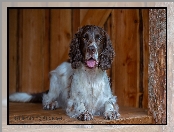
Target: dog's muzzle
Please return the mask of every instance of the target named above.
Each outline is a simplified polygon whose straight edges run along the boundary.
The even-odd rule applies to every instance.
[[[98,64],[98,54],[97,49],[94,45],[90,45],[89,47],[88,45],[86,56],[86,66],[89,68],[95,68]]]

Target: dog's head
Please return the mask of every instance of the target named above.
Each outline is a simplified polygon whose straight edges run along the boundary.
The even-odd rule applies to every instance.
[[[82,62],[86,67],[93,69],[92,68],[98,67],[102,69],[102,70],[106,70],[111,67],[111,64],[113,60],[114,54],[115,54],[112,46],[111,41],[107,33],[101,28],[97,26],[91,25],[87,25],[83,27],[79,29],[79,30],[75,35],[75,36],[70,45],[70,51],[69,55],[71,64],[74,69],[78,68]]]

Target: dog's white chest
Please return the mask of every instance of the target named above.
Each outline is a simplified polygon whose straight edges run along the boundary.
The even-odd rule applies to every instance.
[[[101,103],[100,98],[103,97],[105,84],[103,76],[103,71],[99,71],[98,69],[95,71],[83,69],[76,71],[73,76],[72,84],[71,89],[72,96],[75,97],[85,104],[88,109],[95,110],[99,102],[100,103]]]

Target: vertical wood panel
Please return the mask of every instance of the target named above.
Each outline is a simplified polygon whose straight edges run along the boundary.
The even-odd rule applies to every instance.
[[[43,87],[43,91],[47,91],[45,90],[49,89],[49,80],[50,64],[50,49],[49,51],[50,45],[50,22],[49,24],[50,18],[50,11],[51,10],[47,9],[45,11],[44,9],[43,20],[44,18],[43,23],[43,38],[42,53],[42,62],[43,78],[44,76],[43,81],[44,85]]]
[[[69,9],[62,9],[60,10],[55,9],[51,10],[51,18],[50,23],[51,21],[50,38],[50,70],[52,70],[54,69],[60,64],[68,59],[69,45],[72,38],[71,31],[71,10]]]
[[[21,67],[20,71],[20,90],[18,91],[23,91],[33,93],[39,92],[43,91],[44,87],[44,69],[45,67],[43,66],[48,64],[43,64],[44,62],[43,54],[44,50],[43,51],[44,42],[43,42],[45,37],[44,32],[45,28],[44,21],[45,19],[44,14],[44,10],[26,9],[22,11],[22,22],[23,26],[21,32],[22,30],[22,36],[19,36],[22,38],[20,38],[22,42],[20,43],[21,45],[22,50],[21,51],[22,53],[20,63]]]
[[[10,10],[9,11],[9,59],[8,57],[9,61],[9,92],[10,94],[16,92],[16,85],[17,77],[16,79],[17,72],[16,67],[17,69],[17,39],[18,41],[17,26],[18,21],[17,18],[18,13],[17,9],[12,9]]]
[[[116,53],[115,66],[115,74],[114,78],[115,84],[115,93],[117,96],[119,105],[130,106],[132,106],[137,107],[138,105],[138,97],[137,99],[139,84],[139,56],[138,52],[139,48],[139,38],[138,34],[139,28],[139,17],[138,10],[113,10],[112,15],[112,27],[113,31],[112,32],[113,36],[112,36],[115,46]]]
[[[143,69],[144,67],[143,71],[144,75],[143,73],[143,91],[144,89],[143,96],[143,108],[148,108],[148,72],[149,56],[149,11],[148,9],[144,9],[143,11],[142,9],[143,23],[143,50],[144,48],[143,53],[143,59],[144,63],[143,61],[144,64]]]
[[[68,57],[69,59],[68,55],[69,51],[69,47],[72,37],[71,21],[71,10],[69,9],[65,9],[67,10],[61,10],[60,14],[61,16],[60,23],[61,31],[60,29],[60,33],[62,40],[61,38],[60,45],[61,47],[58,49],[61,51],[60,54],[60,63],[64,62],[62,61],[67,61]]]
[[[149,23],[150,26],[149,31],[150,35],[149,36],[149,68],[148,66],[149,70],[148,72],[149,76],[148,88],[149,92],[148,101],[149,114],[153,116],[153,122],[157,124],[166,124],[167,122],[166,103],[166,77],[166,51],[166,30],[167,10],[165,9],[151,9],[153,10],[149,10],[149,18],[150,16]]]
[[[103,28],[104,24],[109,16],[112,10],[113,9],[90,9],[86,14],[80,24],[80,26],[83,26],[88,24],[93,25],[102,26]]]
[[[22,82],[22,74],[21,76],[22,72],[22,67],[21,69],[22,65],[22,60],[23,56],[22,54],[23,50],[22,46],[23,48],[23,11],[22,9],[17,12],[19,12],[18,16],[19,14],[18,19],[19,22],[18,26],[19,24],[18,31],[19,29],[18,34],[19,34],[18,38],[19,36],[18,40],[19,38],[18,42],[19,42],[17,46],[18,46],[17,51],[17,76],[16,76],[18,81],[17,84],[16,91],[19,92],[21,91],[23,92],[27,92],[25,91],[22,91],[22,85],[21,80]]]
[[[58,48],[59,50],[60,40],[60,21],[58,20],[62,19],[60,17],[60,10],[58,10],[54,9],[50,11],[50,70],[52,70],[56,68],[56,67],[59,63],[60,57],[59,59],[60,55],[59,57],[59,52]]]
[[[80,25],[80,16],[81,10],[79,9],[72,9],[72,37],[74,37],[74,35],[77,31]]]
[[[138,105],[141,109],[143,107],[143,103],[142,105],[143,99],[143,91],[144,93],[143,86],[143,74],[144,76],[143,67],[144,63],[143,56],[144,55],[143,52],[144,52],[143,49],[144,51],[143,40],[143,18],[142,11],[143,10],[139,9],[139,48],[138,53],[140,58],[139,59],[139,72],[138,70],[139,76],[139,95],[138,93],[137,98],[139,98],[139,102]]]
[[[80,9],[80,23],[81,23],[87,13],[89,9]],[[79,24],[79,26],[80,26],[80,25]]]

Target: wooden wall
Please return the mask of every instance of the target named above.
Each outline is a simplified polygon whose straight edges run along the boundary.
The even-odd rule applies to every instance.
[[[49,71],[54,69],[62,62],[67,60],[68,58],[69,44],[72,37],[71,30],[71,10],[47,10],[27,9],[29,10],[23,9],[25,10],[9,10],[9,89],[10,93],[17,91],[20,91],[33,93],[40,92],[49,88]]]
[[[10,9],[9,12],[9,74],[9,94],[18,91],[33,93],[40,92],[49,89],[49,71],[54,69],[62,62],[68,60],[69,44],[74,34],[78,29],[80,27],[87,24],[94,24],[105,28],[111,38],[116,54],[112,67],[108,72],[109,76],[111,77],[113,93],[117,95],[119,105],[147,108],[148,92],[147,82],[148,80],[148,38],[148,10],[136,9],[63,9],[17,9]]]

